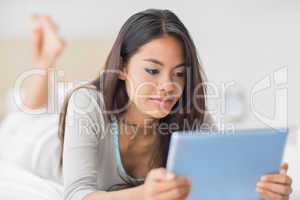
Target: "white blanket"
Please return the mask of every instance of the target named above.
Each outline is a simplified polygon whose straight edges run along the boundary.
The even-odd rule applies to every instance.
[[[43,179],[36,175],[12,163],[6,161],[0,160],[0,199],[3,200],[63,200],[63,186],[53,181],[47,180],[48,179]]]
[[[0,160],[5,160],[14,163],[23,168],[41,177],[61,183],[61,174],[59,168],[60,142],[58,136],[58,115],[39,115],[33,116],[20,112],[13,112],[6,116],[6,118],[1,122],[0,131]]]

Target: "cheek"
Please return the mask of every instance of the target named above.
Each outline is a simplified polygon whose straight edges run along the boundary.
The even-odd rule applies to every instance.
[[[179,98],[178,99],[182,96],[185,84],[185,81],[179,80],[181,81],[176,82],[174,85],[174,91],[175,95]]]
[[[150,95],[152,95],[155,93],[156,85],[155,81],[142,74],[137,75],[132,78],[130,79],[132,80],[126,80],[126,87],[128,95],[131,101],[135,102],[144,99]]]

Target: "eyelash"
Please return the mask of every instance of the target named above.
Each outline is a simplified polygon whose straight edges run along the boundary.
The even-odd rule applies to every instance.
[[[176,75],[176,76],[180,77],[184,77],[185,73],[183,72],[179,72],[175,73]]]
[[[150,74],[153,75],[155,75],[159,73],[159,71],[160,70],[156,69],[145,68],[145,71]],[[175,74],[176,76],[182,78],[180,77],[184,77],[185,73],[186,72],[176,72]]]
[[[150,74],[153,75],[160,73],[159,72],[159,70],[155,69],[153,69],[145,68],[145,71]]]

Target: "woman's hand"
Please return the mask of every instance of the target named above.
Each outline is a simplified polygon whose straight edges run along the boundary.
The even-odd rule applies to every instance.
[[[264,200],[288,200],[289,196],[292,192],[291,183],[292,185],[292,180],[287,174],[288,166],[287,162],[281,166],[280,174],[275,174],[262,176],[260,181],[257,184],[257,191],[261,196]]]
[[[40,16],[34,15],[36,16],[32,16],[32,26],[31,41],[33,53],[33,63],[39,67],[47,68],[52,67],[62,52],[65,46],[63,39],[59,35],[57,26],[52,19],[48,16]]]
[[[191,188],[191,184],[187,178],[181,176],[177,176],[163,168],[158,168],[150,171],[147,176],[145,182],[143,186],[143,194],[144,200],[182,200],[186,199],[189,193]]]

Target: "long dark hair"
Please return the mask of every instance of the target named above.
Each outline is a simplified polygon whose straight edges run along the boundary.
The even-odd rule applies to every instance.
[[[75,90],[83,87],[87,87],[95,89],[103,94],[104,102],[108,120],[112,120],[112,113],[117,116],[121,114],[128,103],[128,98],[124,81],[120,80],[118,73],[110,73],[113,72],[121,71],[132,55],[134,55],[140,47],[154,39],[166,35],[172,36],[178,39],[182,46],[184,54],[184,61],[188,69],[190,76],[186,76],[186,81],[182,96],[175,106],[170,114],[160,120],[159,123],[163,123],[167,124],[176,123],[180,130],[192,129],[190,126],[186,127],[185,123],[193,124],[196,119],[200,125],[203,121],[206,104],[205,96],[206,90],[204,83],[204,75],[202,67],[200,63],[194,43],[188,31],[184,25],[174,13],[169,10],[149,9],[133,15],[124,23],[115,41],[106,61],[103,72],[94,80],[82,86],[76,88],[69,93],[66,97],[60,114],[59,125],[59,136],[61,140],[61,166],[63,159],[63,145],[64,139],[65,119],[69,98]],[[170,138],[172,130],[169,130],[165,133],[160,135],[158,143],[159,152],[152,158],[152,166],[155,161],[157,166],[165,167],[168,153]],[[195,101],[194,96],[201,97]]]

